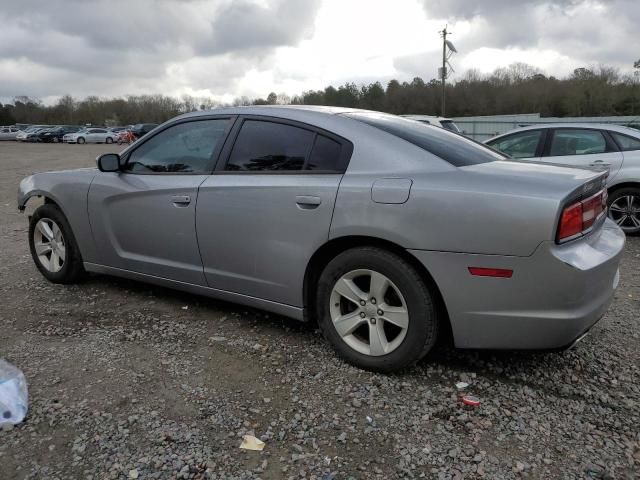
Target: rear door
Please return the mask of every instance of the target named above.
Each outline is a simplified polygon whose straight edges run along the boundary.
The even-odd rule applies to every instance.
[[[551,132],[540,161],[550,163],[592,168],[609,169],[609,181],[614,177],[622,166],[623,155],[608,133],[602,130],[593,128],[555,128]]]
[[[353,148],[348,141],[304,124],[263,117],[243,117],[236,124],[214,175],[206,179],[200,188],[196,217],[197,233],[207,282],[211,287],[299,307],[303,304],[303,284],[306,266],[315,250],[327,241],[337,190]]]
[[[196,236],[195,217],[198,188],[210,174],[232,120],[228,118],[190,120],[172,125],[142,141],[123,158],[126,163],[123,173],[98,173],[90,186],[88,202],[90,221],[98,258],[97,262],[102,265],[198,285],[206,285]]]

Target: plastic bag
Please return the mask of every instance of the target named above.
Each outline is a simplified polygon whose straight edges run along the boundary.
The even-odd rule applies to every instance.
[[[27,413],[28,407],[28,393],[26,380],[21,370],[4,360],[0,359],[0,427],[6,424],[17,424],[23,421]]]

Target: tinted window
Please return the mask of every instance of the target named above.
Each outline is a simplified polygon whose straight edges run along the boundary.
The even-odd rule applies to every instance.
[[[554,134],[549,155],[554,156],[578,155],[604,153],[606,150],[606,141],[602,133],[596,130],[568,129],[557,129]]]
[[[444,129],[430,127],[414,121],[383,113],[356,112],[343,115],[363,122],[407,141],[433,154],[457,167],[482,163],[505,159],[505,157],[485,146],[467,138]]]
[[[530,130],[506,136],[487,143],[492,147],[514,158],[531,158],[536,156],[536,151],[542,134],[542,130]]]
[[[154,136],[134,150],[129,157],[126,167],[128,171],[138,173],[152,173],[156,172],[173,173],[177,172],[198,173],[209,173],[212,169],[212,156],[216,148],[224,139],[226,129],[229,119],[215,119],[213,120],[193,121],[172,126]]]
[[[242,125],[225,169],[233,171],[290,171],[301,170],[310,151],[315,134],[308,130],[288,125],[265,121],[251,120],[246,120]]]
[[[610,131],[610,133],[614,138],[616,142],[620,147],[621,150],[626,151],[636,150],[640,150],[640,139],[635,138],[622,134],[616,132]]]
[[[343,170],[341,163],[341,144],[336,141],[322,135],[317,135],[310,158],[304,170],[338,171]]]

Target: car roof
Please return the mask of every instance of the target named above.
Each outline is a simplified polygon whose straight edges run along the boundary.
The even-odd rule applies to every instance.
[[[335,115],[341,113],[356,112],[360,111],[364,112],[368,110],[350,108],[309,105],[262,105],[256,106],[221,107],[213,109],[187,113],[176,118],[185,118],[212,115],[258,115],[279,117],[281,118],[298,117],[300,113],[308,114],[310,118],[317,116]]]
[[[640,131],[630,127],[613,124],[599,123],[582,123],[557,122],[555,123],[542,123],[530,125],[514,129],[499,135],[493,137],[487,141],[514,133],[522,131],[542,129],[563,128],[599,129],[614,131],[638,137],[640,137]]]

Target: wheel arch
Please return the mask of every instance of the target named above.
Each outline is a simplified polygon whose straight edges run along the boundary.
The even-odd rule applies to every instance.
[[[451,338],[452,333],[449,316],[440,290],[432,275],[418,259],[403,247],[391,241],[369,236],[345,236],[331,239],[315,251],[307,265],[304,278],[303,290],[304,316],[304,321],[316,322],[315,313],[315,297],[313,293],[322,272],[329,261],[341,253],[352,248],[363,247],[377,247],[395,253],[406,261],[416,269],[420,276],[435,294],[435,301],[441,323],[441,333]]]
[[[609,195],[610,195],[616,191],[625,188],[635,188],[640,189],[640,180],[630,180],[628,181],[620,182],[608,187],[608,191]]]

